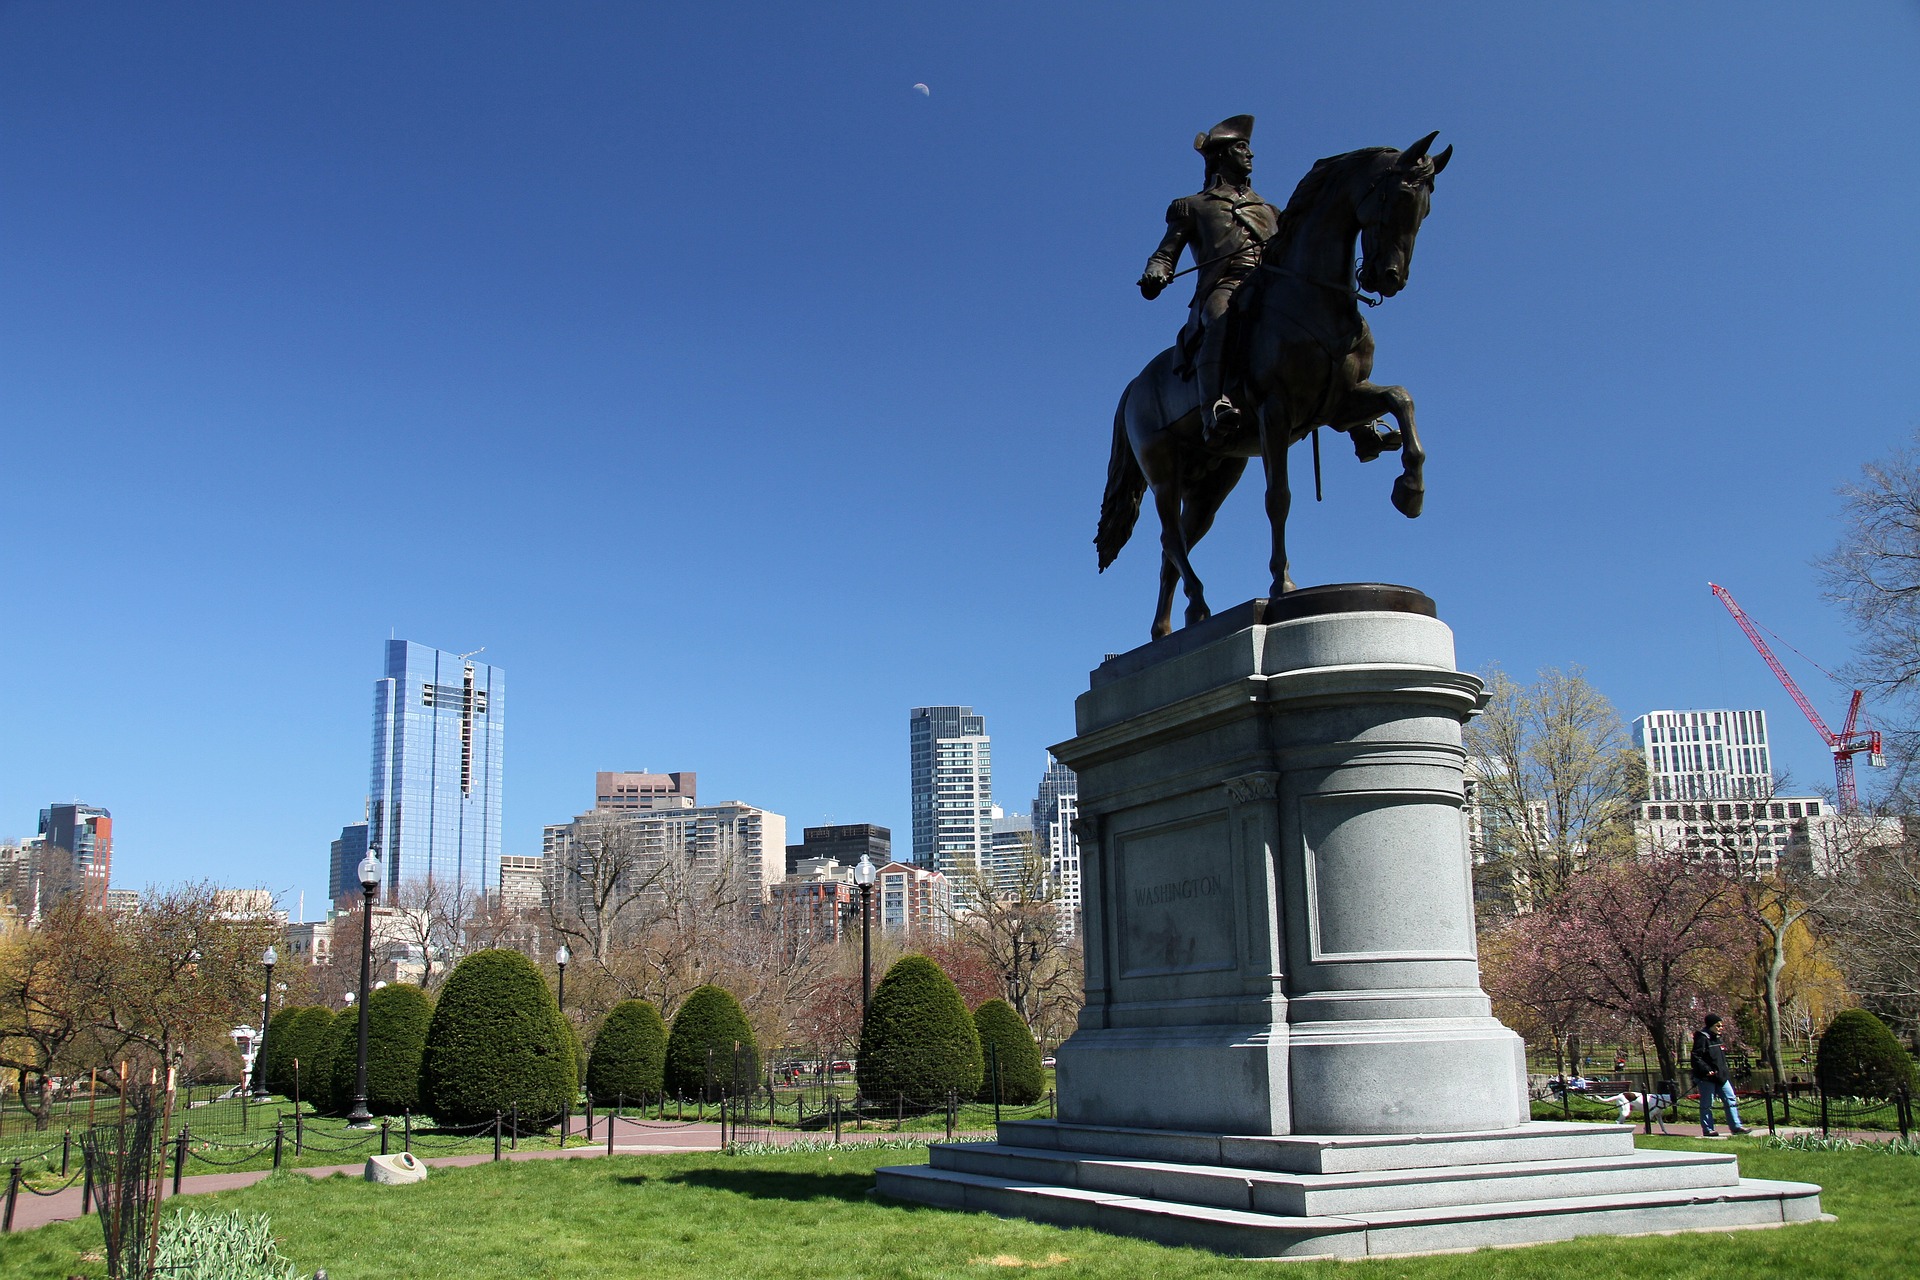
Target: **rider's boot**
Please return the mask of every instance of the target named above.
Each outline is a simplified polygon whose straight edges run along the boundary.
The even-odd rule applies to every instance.
[[[1217,322],[1204,330],[1201,347],[1195,361],[1195,367],[1202,408],[1202,437],[1207,445],[1217,447],[1226,444],[1242,425],[1241,414],[1224,393],[1224,323]]]

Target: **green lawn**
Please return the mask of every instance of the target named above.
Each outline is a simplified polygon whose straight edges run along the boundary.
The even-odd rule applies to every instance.
[[[518,1163],[439,1171],[417,1187],[379,1188],[345,1176],[319,1181],[287,1173],[247,1190],[182,1203],[269,1214],[284,1253],[306,1271],[325,1266],[334,1280],[536,1277],[594,1280],[636,1277],[891,1277],[988,1276],[1034,1267],[1058,1277],[1275,1276],[1272,1267],[1075,1230],[877,1201],[868,1197],[875,1165],[923,1160],[924,1152],[842,1150],[831,1153],[741,1156],[706,1154]],[[1579,1241],[1531,1248],[1360,1263],[1297,1263],[1315,1274],[1393,1277],[1635,1277],[1768,1276],[1819,1277],[1912,1276],[1920,1259],[1920,1157],[1862,1152],[1772,1151],[1749,1141],[1713,1144],[1656,1138],[1648,1146],[1738,1152],[1747,1175],[1820,1182],[1836,1223],[1696,1236]],[[101,1276],[99,1226],[90,1220],[0,1239],[0,1277]]]

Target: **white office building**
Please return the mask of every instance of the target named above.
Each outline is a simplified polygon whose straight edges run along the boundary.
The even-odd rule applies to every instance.
[[[1073,771],[1050,755],[1033,806],[1032,816],[1036,847],[1046,861],[1062,937],[1070,937],[1078,930],[1081,905],[1080,851],[1074,825],[1077,815],[1077,779]]]
[[[1648,779],[1649,801],[1749,800],[1769,798],[1775,789],[1764,712],[1759,710],[1661,711],[1649,712],[1633,721],[1633,741],[1644,757]]]

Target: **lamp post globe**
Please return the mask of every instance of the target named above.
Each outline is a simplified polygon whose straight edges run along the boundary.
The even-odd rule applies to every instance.
[[[375,895],[381,880],[382,868],[378,857],[370,850],[357,866],[357,874],[363,889],[363,919],[360,975],[357,1004],[358,1008],[356,1086],[351,1110],[348,1116],[349,1127],[370,1128],[373,1122],[367,1103],[369,1009],[367,998],[371,976],[371,957],[372,913]]]
[[[566,970],[571,958],[570,949],[563,943],[558,949],[555,956],[558,972],[558,987],[557,1004],[563,1011],[565,1000],[565,980]]]
[[[853,869],[853,879],[860,892],[862,933],[862,1025],[864,1025],[870,1002],[871,988],[871,916],[870,903],[872,888],[877,875],[877,870],[868,855],[864,854]]]
[[[264,1100],[269,1096],[264,1076],[266,1029],[271,1017],[271,995],[273,988],[273,971],[278,958],[276,949],[269,944],[262,956],[265,974],[263,990],[261,1027],[260,1034],[254,1046],[251,1088],[252,1096]]]

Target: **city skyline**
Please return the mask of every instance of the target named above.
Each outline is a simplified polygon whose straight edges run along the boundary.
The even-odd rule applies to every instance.
[[[697,767],[703,794],[749,796],[805,826],[863,821],[911,831],[900,709],[970,698],[1018,779],[1073,730],[1073,702],[1102,656],[1141,644],[1157,566],[1139,545],[1101,576],[1090,545],[1119,388],[1180,326],[1183,298],[1144,302],[1133,288],[1173,200],[1198,185],[1194,132],[1239,111],[1257,116],[1255,187],[1280,203],[1316,158],[1441,132],[1454,146],[1404,292],[1373,311],[1382,379],[1413,389],[1429,454],[1426,514],[1406,522],[1386,503],[1392,465],[1326,454],[1323,503],[1294,504],[1296,579],[1407,582],[1434,597],[1468,671],[1580,666],[1626,715],[1680,705],[1765,709],[1774,763],[1806,791],[1830,785],[1831,758],[1706,588],[1715,580],[1800,651],[1838,670],[1854,645],[1812,562],[1839,537],[1837,489],[1915,428],[1901,371],[1920,333],[1920,261],[1883,248],[1920,186],[1885,150],[1920,126],[1907,72],[1920,57],[1920,12],[1883,4],[1834,13],[1777,5],[1647,10],[1238,7],[1226,67],[1216,34],[1142,10],[844,8],[830,17],[750,4],[744,19],[588,3],[563,17],[487,9],[450,24],[415,6],[225,6],[189,12],[34,5],[0,8],[0,159],[10,268],[0,278],[10,473],[85,477],[84,514],[13,522],[4,561],[17,600],[83,600],[111,624],[10,627],[0,637],[0,707],[19,732],[0,745],[0,832],[24,837],[50,798],[80,797],[114,811],[116,885],[206,879],[324,897],[327,847],[366,793],[368,638],[390,632],[471,650],[515,672],[514,763],[501,849],[528,856],[595,768]],[[1194,562],[1220,608],[1260,593],[1268,574],[1258,484],[1243,482]],[[709,181],[716,134],[772,216],[687,218],[676,212]],[[208,825],[209,789],[266,806],[265,823]],[[1816,704],[1837,723],[1847,695],[1782,651]],[[1352,50],[1374,31],[1369,93],[1354,95]],[[1020,597],[1015,627],[958,604]],[[1066,183],[1075,213],[1040,213],[1032,197]],[[885,215],[848,208],[883,190]]]

